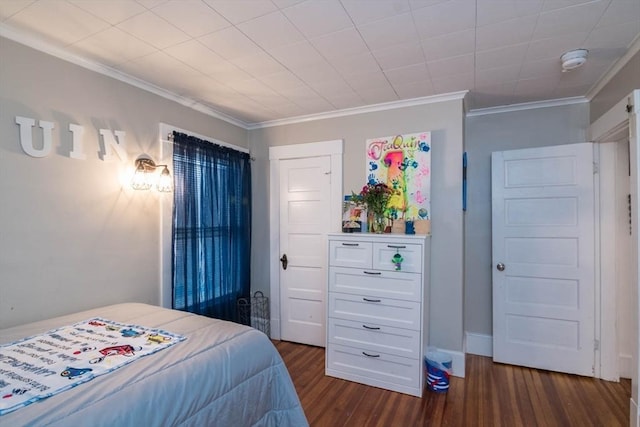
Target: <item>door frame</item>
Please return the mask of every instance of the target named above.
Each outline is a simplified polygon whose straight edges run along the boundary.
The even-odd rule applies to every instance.
[[[280,244],[279,240],[280,230],[280,185],[279,181],[280,171],[280,161],[298,158],[326,156],[331,156],[330,218],[330,232],[340,231],[341,227],[342,194],[343,178],[343,139],[299,144],[269,147],[270,190],[269,203],[269,223],[270,249],[269,254],[270,276],[270,315],[271,321],[270,330],[272,339],[280,340],[281,336],[280,291],[280,273],[279,264]]]
[[[638,402],[638,387],[640,379],[640,337],[638,333],[640,329],[640,318],[638,314],[640,303],[639,280],[640,274],[640,240],[638,236],[638,227],[640,223],[640,216],[638,198],[640,194],[640,149],[638,145],[640,137],[640,90],[636,89],[622,99],[598,119],[589,126],[590,139],[596,142],[604,142],[628,126],[631,174],[630,191],[632,198],[632,243],[631,275],[633,282],[634,299],[632,308],[635,319],[635,340],[632,357],[632,395],[630,401],[629,421],[631,426],[640,426],[640,414]],[[611,316],[604,327],[611,328]],[[632,112],[627,111],[627,105],[633,106]],[[617,361],[617,357],[607,359]],[[611,347],[602,350],[611,351]],[[633,114],[634,120],[629,120]]]

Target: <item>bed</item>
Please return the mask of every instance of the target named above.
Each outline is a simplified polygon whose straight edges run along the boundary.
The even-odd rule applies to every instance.
[[[309,426],[306,419],[288,372],[279,354],[266,335],[249,327],[179,311],[136,303],[128,303],[104,307],[6,329],[0,330],[0,344],[5,344],[60,327],[96,317],[153,328],[158,328],[186,336],[186,340],[66,391],[1,416],[0,425],[74,426],[78,425],[105,426],[166,426],[181,425],[190,426]]]

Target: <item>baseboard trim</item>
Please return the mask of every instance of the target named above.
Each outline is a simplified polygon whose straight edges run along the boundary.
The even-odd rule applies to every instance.
[[[478,334],[477,333],[465,332],[466,338],[466,352],[471,354],[489,357],[493,357],[493,340],[492,335]]]
[[[452,360],[452,375],[457,377],[464,378],[465,376],[465,353],[458,351],[448,350],[446,349],[436,348],[437,351],[448,354]]]
[[[627,354],[620,354],[618,361],[618,367],[619,377],[624,378],[632,378],[632,356]]]

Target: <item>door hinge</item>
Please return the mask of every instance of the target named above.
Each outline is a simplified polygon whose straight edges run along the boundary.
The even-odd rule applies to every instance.
[[[593,173],[594,175],[599,173],[599,164],[597,162],[593,162]]]
[[[595,341],[594,339],[594,350],[597,351],[600,349],[600,341],[596,339]]]

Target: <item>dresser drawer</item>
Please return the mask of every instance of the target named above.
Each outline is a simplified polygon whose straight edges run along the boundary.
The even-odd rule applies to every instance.
[[[406,272],[421,273],[422,269],[423,259],[422,249],[421,245],[416,244],[383,242],[377,242],[373,244],[373,268],[381,270],[401,271]],[[395,254],[400,254],[403,259],[400,266],[400,270],[396,270],[396,266],[392,260]]]
[[[332,267],[329,271],[329,290],[333,292],[339,292],[360,295],[369,295],[387,298],[402,299],[420,302],[422,297],[422,290],[421,275],[413,273],[400,272],[394,271],[378,271],[371,269],[360,269],[340,267]]]
[[[387,326],[417,330],[421,330],[420,319],[420,303],[411,301],[391,299],[368,295],[355,295],[333,292],[329,292],[329,317],[337,318],[361,322],[369,322]]]
[[[409,358],[420,359],[420,338],[419,331],[410,329],[395,328],[374,323],[358,322],[348,320],[333,318],[328,318],[328,339],[330,343],[345,345],[355,347],[363,346],[377,352],[381,352]]]
[[[371,385],[385,387],[389,384],[394,384],[408,388],[420,390],[420,376],[422,372],[420,360],[401,357],[374,351],[365,347],[356,347],[344,346],[335,344],[327,348],[327,374],[334,373],[338,376]]]
[[[372,268],[372,264],[373,242],[358,242],[331,240],[329,243],[329,265],[332,266],[350,267],[363,268]]]

